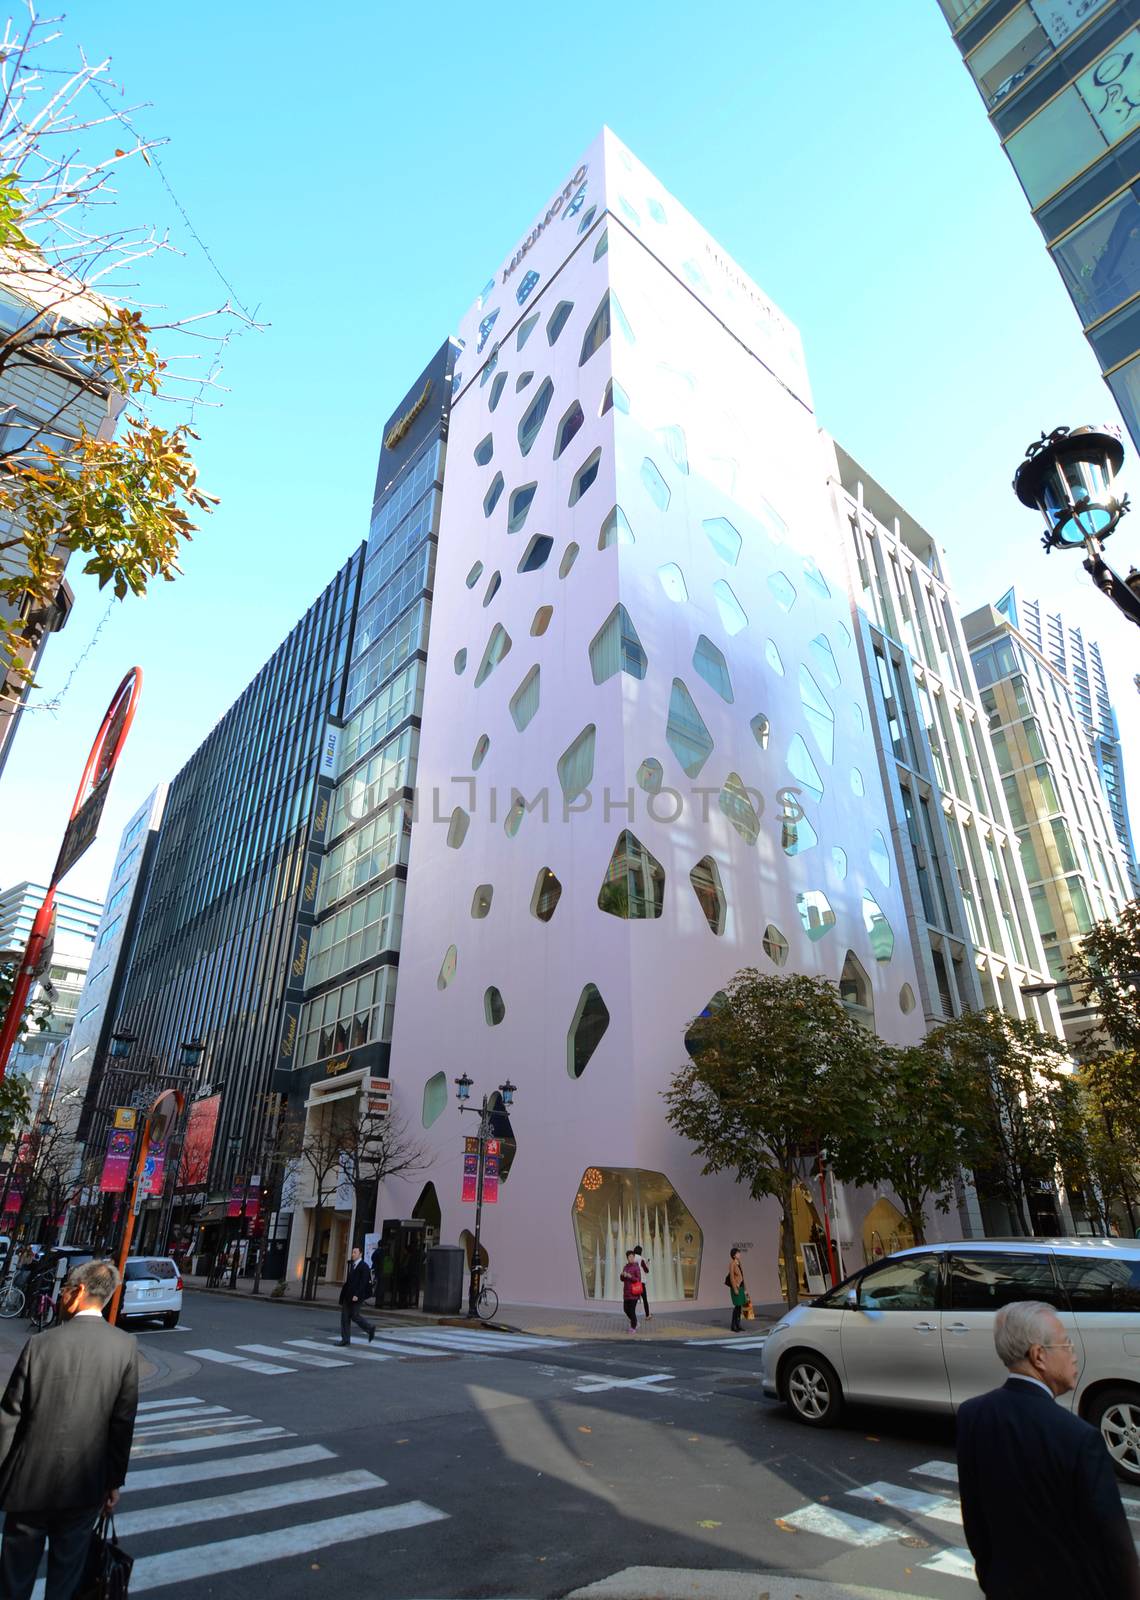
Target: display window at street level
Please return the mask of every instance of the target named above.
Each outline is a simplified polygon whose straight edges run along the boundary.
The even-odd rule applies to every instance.
[[[616,1169],[590,1166],[584,1172],[571,1207],[585,1298],[593,1300],[618,1300],[622,1298],[620,1275],[627,1251],[640,1244],[648,1265],[646,1280],[651,1303],[696,1298],[704,1234],[664,1173],[640,1169]]]

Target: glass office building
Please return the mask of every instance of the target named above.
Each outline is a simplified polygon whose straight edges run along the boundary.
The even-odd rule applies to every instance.
[[[939,0],[992,124],[1015,171],[1134,442],[1140,447],[1140,0]]]

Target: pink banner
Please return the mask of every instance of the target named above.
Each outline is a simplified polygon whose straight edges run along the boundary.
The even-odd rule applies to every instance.
[[[164,1183],[166,1145],[165,1140],[150,1144],[144,1176],[144,1193],[151,1196],[161,1195]]]
[[[100,1181],[100,1190],[105,1193],[122,1193],[126,1189],[134,1146],[134,1134],[131,1130],[114,1129],[109,1133],[107,1151]]]

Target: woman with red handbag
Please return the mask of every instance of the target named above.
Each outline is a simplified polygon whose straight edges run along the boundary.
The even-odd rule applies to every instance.
[[[626,1263],[620,1275],[623,1287],[623,1308],[630,1324],[630,1332],[637,1332],[637,1307],[639,1298],[643,1291],[640,1266],[634,1250],[626,1250]]]

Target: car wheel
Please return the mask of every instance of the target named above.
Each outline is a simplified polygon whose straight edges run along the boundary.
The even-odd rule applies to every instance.
[[[784,1368],[782,1388],[788,1405],[797,1420],[809,1426],[824,1428],[836,1425],[843,1407],[842,1390],[836,1373],[827,1361],[811,1352],[801,1351],[788,1358]]]
[[[176,1312],[163,1314],[161,1321],[164,1328],[168,1329],[172,1329],[178,1325],[180,1313]]]
[[[1100,1392],[1089,1409],[1088,1419],[1100,1432],[1119,1475],[1131,1483],[1140,1483],[1140,1389],[1121,1387]]]

